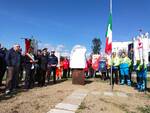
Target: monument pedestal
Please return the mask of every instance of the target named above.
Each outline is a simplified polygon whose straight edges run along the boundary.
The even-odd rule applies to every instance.
[[[83,69],[73,69],[72,72],[72,84],[76,84],[83,85],[85,84],[85,80],[84,71]]]

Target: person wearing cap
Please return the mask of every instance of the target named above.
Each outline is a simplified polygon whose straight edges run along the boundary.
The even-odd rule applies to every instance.
[[[53,82],[55,85],[56,81],[56,70],[58,63],[58,59],[55,55],[55,51],[53,49],[51,52],[50,58],[49,56],[48,64],[50,68],[50,71],[53,72]]]
[[[12,90],[16,90],[18,83],[19,73],[20,61],[21,57],[19,53],[20,47],[20,45],[19,44],[15,44],[6,54],[5,60],[6,60],[7,69],[6,84],[6,89],[5,94],[9,94]]]

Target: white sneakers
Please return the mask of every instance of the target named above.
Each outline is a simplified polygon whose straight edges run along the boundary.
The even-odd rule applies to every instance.
[[[6,90],[5,93],[6,95],[10,94],[10,90]]]

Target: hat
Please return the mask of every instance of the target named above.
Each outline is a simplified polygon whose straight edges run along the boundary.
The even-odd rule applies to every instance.
[[[50,51],[53,53],[56,51],[53,49]]]
[[[15,47],[21,46],[18,44],[14,44],[14,48]]]
[[[47,52],[47,48],[45,48],[41,51],[45,51],[46,50]]]

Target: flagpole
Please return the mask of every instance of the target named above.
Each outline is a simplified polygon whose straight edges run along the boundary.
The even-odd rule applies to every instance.
[[[110,12],[112,15],[112,0],[110,0]]]
[[[113,78],[112,67],[112,63],[111,65],[111,91],[113,91],[114,84],[113,83]],[[112,16],[112,0],[110,0],[110,13]],[[111,53],[111,62],[112,60],[112,51]]]

